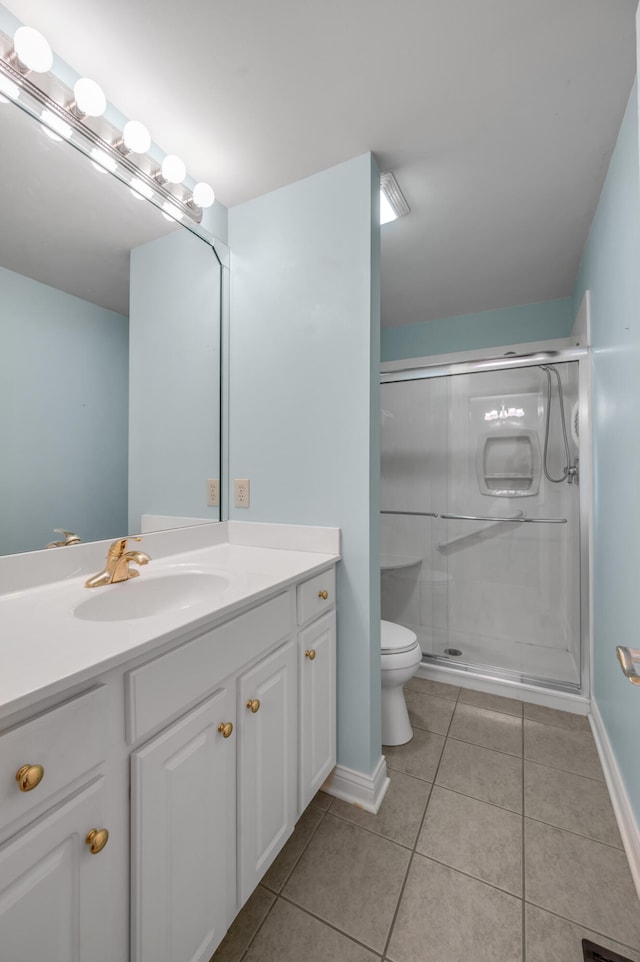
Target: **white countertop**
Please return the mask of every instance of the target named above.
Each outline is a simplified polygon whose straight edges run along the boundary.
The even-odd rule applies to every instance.
[[[174,531],[145,537],[142,543],[130,546],[150,553],[152,561],[140,569],[140,576],[127,582],[90,589],[84,587],[88,572],[86,563],[75,564],[75,574],[53,581],[23,587],[0,595],[0,714],[5,715],[157,648],[182,635],[228,619],[242,609],[339,560],[339,531],[333,539],[326,536],[337,529],[306,529],[307,533],[322,532],[320,538],[304,537],[305,529],[296,526],[231,524],[202,526],[197,535],[187,528],[183,539]],[[187,606],[126,620],[90,621],[77,617],[74,609],[99,592],[134,592],[144,581],[186,572],[208,573],[227,580],[221,591],[189,599]],[[80,562],[80,551],[75,546],[56,550],[66,564],[76,551],[75,561]],[[218,542],[163,554],[163,549],[192,545],[204,539]],[[321,547],[326,550],[299,550],[304,547]],[[243,543],[249,540],[257,541],[260,546]],[[263,546],[269,542],[287,547]],[[211,538],[201,531],[209,527]]]

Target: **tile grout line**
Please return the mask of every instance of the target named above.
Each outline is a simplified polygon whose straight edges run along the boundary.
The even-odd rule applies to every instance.
[[[302,905],[298,904],[289,897],[285,895],[278,895],[275,901],[281,900],[287,904],[292,906],[311,918],[319,922],[342,937],[359,946],[365,949],[372,954],[378,959],[382,960],[382,954],[357,938],[341,929],[331,922]]]
[[[454,707],[444,739],[437,765],[433,774],[433,778],[425,807],[416,835],[403,881],[397,899],[396,905],[382,953],[383,962],[387,959],[387,955],[393,933],[411,869],[416,852],[418,842],[427,814],[435,785],[437,776],[445,749],[449,732],[458,703],[460,688],[454,702]]]
[[[278,901],[281,897],[281,893],[299,862],[319,827],[323,822],[328,811],[331,806],[326,809],[322,810],[321,817],[309,836],[293,866],[287,874],[279,892],[275,892],[266,886],[262,887],[275,897],[267,912],[250,939],[244,950],[238,958],[238,962],[243,962],[253,944],[266,922]]]

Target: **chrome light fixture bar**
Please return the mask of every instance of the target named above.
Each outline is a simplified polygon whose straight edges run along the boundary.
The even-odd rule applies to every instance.
[[[398,185],[395,175],[390,171],[385,171],[380,176],[380,195],[381,209],[380,224],[382,225],[409,213],[410,209],[408,204]]]
[[[186,218],[201,224],[203,208],[211,206],[216,198],[209,184],[197,183],[192,191],[180,185],[186,176],[186,167],[176,155],[166,155],[160,168],[146,153],[151,144],[151,137],[143,124],[129,120],[121,133],[101,117],[107,102],[97,83],[83,78],[77,81],[72,91],[49,73],[52,63],[49,44],[34,28],[19,27],[13,40],[0,30],[0,92],[4,97],[19,103],[48,129],[69,140],[76,131],[82,142],[80,148],[104,168],[111,170],[140,195],[148,198],[172,218],[182,222]],[[33,74],[41,74],[41,83],[35,82]],[[100,118],[100,124],[91,125],[91,119]],[[29,42],[34,47],[35,53],[30,52]],[[26,51],[23,45],[27,37]]]

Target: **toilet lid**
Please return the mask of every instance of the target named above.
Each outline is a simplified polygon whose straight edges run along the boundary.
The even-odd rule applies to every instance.
[[[381,622],[381,649],[382,653],[401,652],[409,651],[417,645],[417,637],[414,632],[400,625],[383,620]]]

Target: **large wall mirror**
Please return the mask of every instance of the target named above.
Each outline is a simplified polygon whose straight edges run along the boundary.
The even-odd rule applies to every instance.
[[[222,268],[212,241],[163,215],[161,210],[91,159],[69,141],[54,138],[31,112],[4,98],[0,104],[0,431],[0,554],[34,550],[65,538],[53,529],[72,531],[84,542],[112,538],[140,530],[142,515],[219,520],[219,508],[207,506],[207,479],[220,477],[220,348]]]

